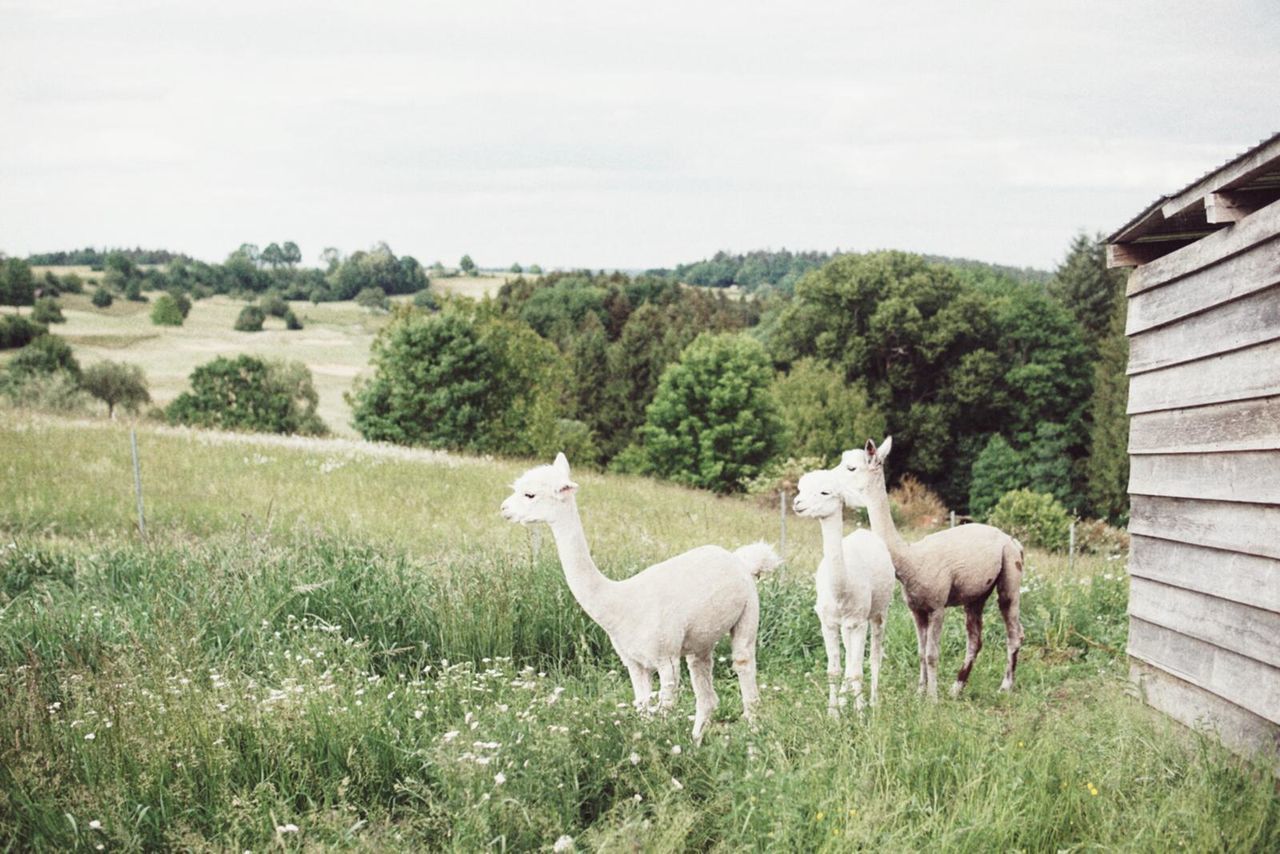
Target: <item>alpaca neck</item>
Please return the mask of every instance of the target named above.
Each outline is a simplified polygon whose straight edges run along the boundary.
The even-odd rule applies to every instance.
[[[841,512],[820,518],[823,552],[823,556],[828,568],[831,592],[838,599],[843,597],[848,587],[848,579],[843,550],[843,520]]]
[[[610,580],[601,573],[591,557],[575,499],[570,498],[565,512],[561,518],[550,525],[560,561],[568,584],[573,595],[585,612],[598,624],[610,632],[610,612],[608,606],[612,591],[618,582]]]
[[[896,569],[906,564],[899,559],[908,552],[908,545],[899,533],[892,519],[888,497],[882,473],[879,479],[873,482],[867,490],[867,508],[871,529],[886,545]]]

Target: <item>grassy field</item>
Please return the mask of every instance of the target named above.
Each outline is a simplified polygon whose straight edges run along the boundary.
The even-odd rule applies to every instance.
[[[1023,604],[1027,639],[1016,693],[999,695],[1004,635],[994,618],[966,697],[932,704],[915,699],[915,641],[900,599],[892,606],[880,708],[834,721],[825,717],[824,664],[810,578],[819,550],[817,525],[789,519],[787,566],[761,583],[763,617],[759,656],[764,699],[756,726],[743,723],[731,670],[715,665],[721,708],[701,748],[688,742],[692,697],[686,688],[674,715],[644,720],[629,709],[629,684],[606,640],[569,595],[548,537],[501,522],[496,509],[523,463],[465,458],[350,442],[249,437],[149,428],[139,430],[149,538],[136,536],[127,426],[0,413],[0,847],[23,850],[266,849],[547,850],[564,835],[581,850],[1276,850],[1280,843],[1280,805],[1270,773],[1151,713],[1127,693],[1124,670],[1126,578],[1122,561],[1030,554]],[[579,472],[587,537],[604,572],[622,576],[691,545],[777,540],[777,512],[653,482]],[[951,616],[943,646],[943,669],[959,666],[963,622]]]
[[[245,302],[221,296],[195,301],[186,322],[180,327],[157,326],[150,321],[151,304],[118,300],[103,310],[92,305],[89,294],[59,296],[67,322],[53,326],[52,332],[67,339],[83,366],[107,359],[140,365],[146,374],[154,401],[162,406],[187,389],[191,370],[219,356],[244,354],[300,360],[310,368],[319,398],[318,413],[334,433],[351,437],[350,410],[343,397],[368,364],[370,347],[377,330],[387,321],[387,314],[370,312],[350,302],[312,304],[306,300],[289,303],[304,325],[303,331],[286,331],[283,320],[269,317],[262,332],[237,332],[232,327]]]

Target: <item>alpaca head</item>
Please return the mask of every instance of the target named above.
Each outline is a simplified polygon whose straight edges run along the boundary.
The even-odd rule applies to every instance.
[[[884,479],[884,463],[892,450],[892,436],[885,438],[878,448],[872,440],[868,440],[864,449],[847,450],[843,452],[841,462],[833,471],[838,473],[842,492],[845,502],[850,505],[863,507],[867,506],[868,489],[873,483],[883,487]]]
[[[818,470],[805,473],[798,482],[797,494],[793,502],[793,509],[797,515],[810,518],[824,518],[842,513],[843,504],[842,499],[843,490],[840,475],[834,470]]]
[[[538,522],[551,523],[562,516],[577,488],[577,484],[571,480],[568,461],[564,454],[560,453],[553,464],[534,468],[521,475],[512,486],[513,492],[501,505],[501,513],[506,520],[524,524]]]

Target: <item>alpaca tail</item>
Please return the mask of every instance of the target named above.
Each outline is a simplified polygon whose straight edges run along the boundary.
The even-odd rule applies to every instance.
[[[781,564],[782,560],[771,546],[764,542],[758,542],[737,549],[733,552],[753,578],[758,578],[773,570]]]

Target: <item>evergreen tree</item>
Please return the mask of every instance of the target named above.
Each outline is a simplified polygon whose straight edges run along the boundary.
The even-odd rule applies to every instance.
[[[646,422],[640,432],[641,444],[636,455],[639,470],[683,483],[720,492],[739,491],[746,480],[758,475],[782,447],[783,427],[769,389],[772,371],[764,349],[756,340],[737,334],[702,335],[686,348],[679,360],[663,373],[655,398],[646,410]]]
[[[1128,382],[1126,374],[1129,346],[1124,330],[1127,305],[1123,292],[1124,284],[1118,282],[1109,331],[1099,344],[1097,361],[1094,366],[1094,390],[1090,405],[1089,455],[1086,463],[1087,493],[1094,513],[1117,523],[1127,522],[1129,503],[1128,495],[1129,463],[1128,451],[1129,418],[1127,414]]]
[[[1117,298],[1123,299],[1123,289],[1117,289],[1117,283],[1124,280],[1123,272],[1107,269],[1104,238],[1101,234],[1091,237],[1082,232],[1074,238],[1064,261],[1055,272],[1048,289],[1072,314],[1082,329],[1085,342],[1091,353],[1096,353],[1101,340],[1107,333]]]
[[[978,518],[984,518],[1007,492],[1025,487],[1027,483],[1026,465],[1021,455],[999,434],[993,434],[973,463],[968,505],[969,513]]]

